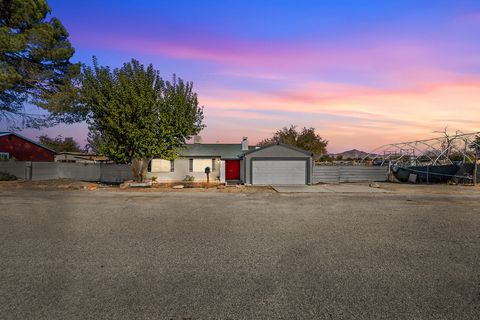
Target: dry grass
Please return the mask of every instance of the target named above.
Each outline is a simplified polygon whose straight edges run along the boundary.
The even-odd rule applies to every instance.
[[[246,186],[232,186],[226,187],[218,183],[211,183],[207,188],[206,183],[200,182],[163,183],[155,184],[149,188],[132,188],[122,189],[117,185],[109,185],[65,179],[60,179],[56,180],[32,181],[19,180],[15,181],[0,181],[0,190],[57,190],[88,190],[90,191],[99,190],[115,192],[119,191],[126,192],[211,192],[234,193],[250,193],[265,192],[274,193],[275,191],[270,187]],[[184,185],[184,189],[172,189],[176,185]]]

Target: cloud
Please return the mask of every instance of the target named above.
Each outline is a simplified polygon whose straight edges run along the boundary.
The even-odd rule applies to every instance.
[[[175,59],[212,62],[226,67],[224,73],[245,77],[251,76],[252,72],[263,78],[276,79],[282,72],[291,71],[295,73],[321,71],[355,70],[359,72],[376,72],[380,69],[394,70],[432,63],[442,57],[432,44],[414,40],[405,41],[393,40],[386,36],[382,38],[370,39],[363,43],[359,43],[355,41],[333,42],[318,42],[314,39],[300,40],[295,39],[268,41],[234,38],[228,38],[207,34],[179,35],[179,38],[134,37],[124,35],[84,32],[77,32],[73,38],[77,45],[93,48],[153,55]],[[252,68],[255,70],[246,70],[242,68]]]
[[[334,146],[355,146],[366,149],[371,149],[383,144],[424,138],[434,131],[447,126],[467,132],[480,130],[480,110],[477,105],[480,100],[480,78],[476,81],[441,83],[406,89],[380,89],[364,86],[324,83],[310,83],[300,90],[258,93],[235,91],[217,91],[215,95],[203,95],[200,100],[208,109],[207,122],[214,118],[216,123],[221,122],[227,123],[236,122],[248,123],[249,127],[246,131],[252,128],[270,128],[270,132],[283,126],[291,124],[314,127]],[[258,133],[251,137],[251,141],[258,141],[266,137],[264,133]],[[211,133],[220,134],[215,129]]]

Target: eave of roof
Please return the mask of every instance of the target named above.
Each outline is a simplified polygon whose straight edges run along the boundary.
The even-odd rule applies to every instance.
[[[38,146],[49,151],[53,152],[55,154],[59,154],[56,151],[44,146],[44,145],[41,144],[23,136],[18,134],[14,132],[0,132],[0,136],[4,136],[13,135],[19,138],[29,142]]]
[[[184,149],[180,150],[179,155],[183,157],[219,157],[225,159],[237,159],[241,158],[246,151],[242,149],[242,144],[187,144]],[[249,146],[249,149],[254,148],[254,147]]]
[[[309,151],[302,149],[283,143],[277,142],[279,143],[274,143],[258,148],[245,152],[244,154],[249,154],[262,150],[278,145],[295,151],[306,154],[310,156],[313,156],[313,153]]]

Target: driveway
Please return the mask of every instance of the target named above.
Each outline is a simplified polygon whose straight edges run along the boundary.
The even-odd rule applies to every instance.
[[[0,191],[0,319],[478,319],[480,315],[480,214],[479,196],[381,193],[337,194],[298,194],[262,193],[254,194],[202,193],[135,193],[92,191]]]

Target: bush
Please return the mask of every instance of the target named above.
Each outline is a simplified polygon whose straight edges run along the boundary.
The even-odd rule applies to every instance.
[[[187,175],[184,179],[184,181],[193,181],[196,179],[194,178],[196,177]]]
[[[4,172],[0,172],[0,181],[12,181],[17,180],[17,177],[9,173]]]

